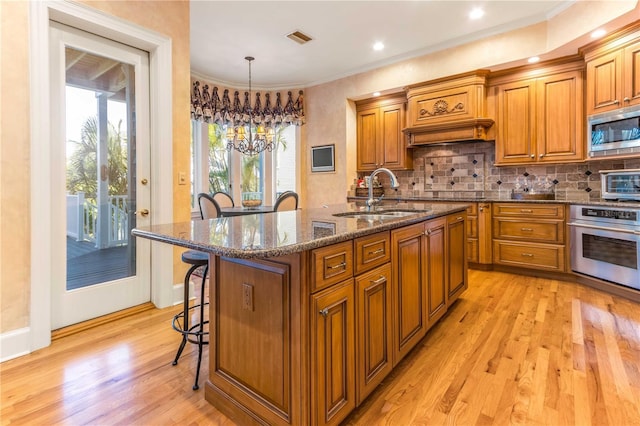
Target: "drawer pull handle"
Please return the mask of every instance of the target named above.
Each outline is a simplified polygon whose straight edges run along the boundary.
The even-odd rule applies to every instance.
[[[458,221],[464,219],[462,218],[464,217],[460,216],[455,219]]]
[[[335,266],[327,266],[327,269],[335,269],[344,268],[346,266],[346,262],[342,262],[342,263],[334,265]]]
[[[531,213],[534,212],[530,209],[521,209],[521,212],[524,213]]]
[[[521,256],[526,257],[534,257],[534,255],[530,253],[521,253]]]
[[[534,230],[531,228],[521,228],[521,232],[522,231],[530,232]]]
[[[372,255],[373,255],[377,254],[382,253],[385,251],[383,250],[385,249],[381,248],[374,251],[371,251],[367,254]]]
[[[381,284],[387,281],[386,277],[385,276],[381,276],[376,280],[371,280],[370,283],[376,285]]]

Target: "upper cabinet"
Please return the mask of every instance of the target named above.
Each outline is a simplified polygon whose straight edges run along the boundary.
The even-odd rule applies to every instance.
[[[418,145],[458,141],[477,140],[488,140],[487,129],[493,124],[493,120],[487,117],[486,104],[486,88],[489,71],[485,70],[478,70],[471,72],[452,76],[413,85],[407,88],[408,108],[408,118],[406,132],[409,136],[409,145]]]
[[[357,116],[357,171],[372,171],[380,167],[384,167],[394,170],[401,170],[412,169],[412,151],[407,150],[406,138],[402,131],[406,121],[406,98],[403,94],[364,100],[356,102]]]
[[[497,124],[495,144],[496,148],[496,165],[575,162],[584,160],[585,145],[584,136],[583,87],[583,76],[584,62],[575,58],[569,62],[565,60],[536,67],[528,66],[502,71],[490,80],[489,107],[494,110]]]
[[[586,46],[581,50],[587,63],[586,114],[590,115],[640,104],[640,26],[636,24],[612,35],[606,39]]]

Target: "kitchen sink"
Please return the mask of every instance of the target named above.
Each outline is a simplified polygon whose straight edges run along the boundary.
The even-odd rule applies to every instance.
[[[373,211],[365,211],[345,212],[333,214],[333,216],[340,217],[348,217],[364,219],[382,220],[386,218],[388,219],[392,218],[403,217],[414,215],[421,212],[416,210],[377,210]]]

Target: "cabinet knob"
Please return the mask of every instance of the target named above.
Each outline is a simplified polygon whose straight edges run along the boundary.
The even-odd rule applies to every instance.
[[[535,155],[533,154],[530,155],[531,158],[535,158]]]
[[[329,312],[328,308],[327,308],[320,310],[319,313],[321,315],[324,317],[327,317],[328,316],[328,312]]]
[[[141,216],[145,217],[149,215],[149,210],[147,209],[143,209],[138,212],[135,214],[140,213]]]
[[[431,230],[429,229],[427,229],[424,233],[424,235],[429,236],[431,234]]]
[[[628,103],[632,100],[628,97],[626,97],[622,100],[624,100],[624,102]]]
[[[616,100],[613,101],[614,104],[620,104],[620,101],[616,99]]]
[[[541,153],[542,154],[539,154],[540,159],[541,158],[545,155]]]

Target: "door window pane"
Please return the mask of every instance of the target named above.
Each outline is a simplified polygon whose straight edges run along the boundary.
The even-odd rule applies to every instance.
[[[135,130],[127,125],[134,113],[134,66],[67,47],[65,51],[67,63],[71,63],[66,72],[66,173],[67,233],[67,290],[88,286],[135,275],[135,242],[128,236],[135,225],[135,188],[129,184],[135,181]],[[87,72],[99,66],[105,71],[101,73]]]

